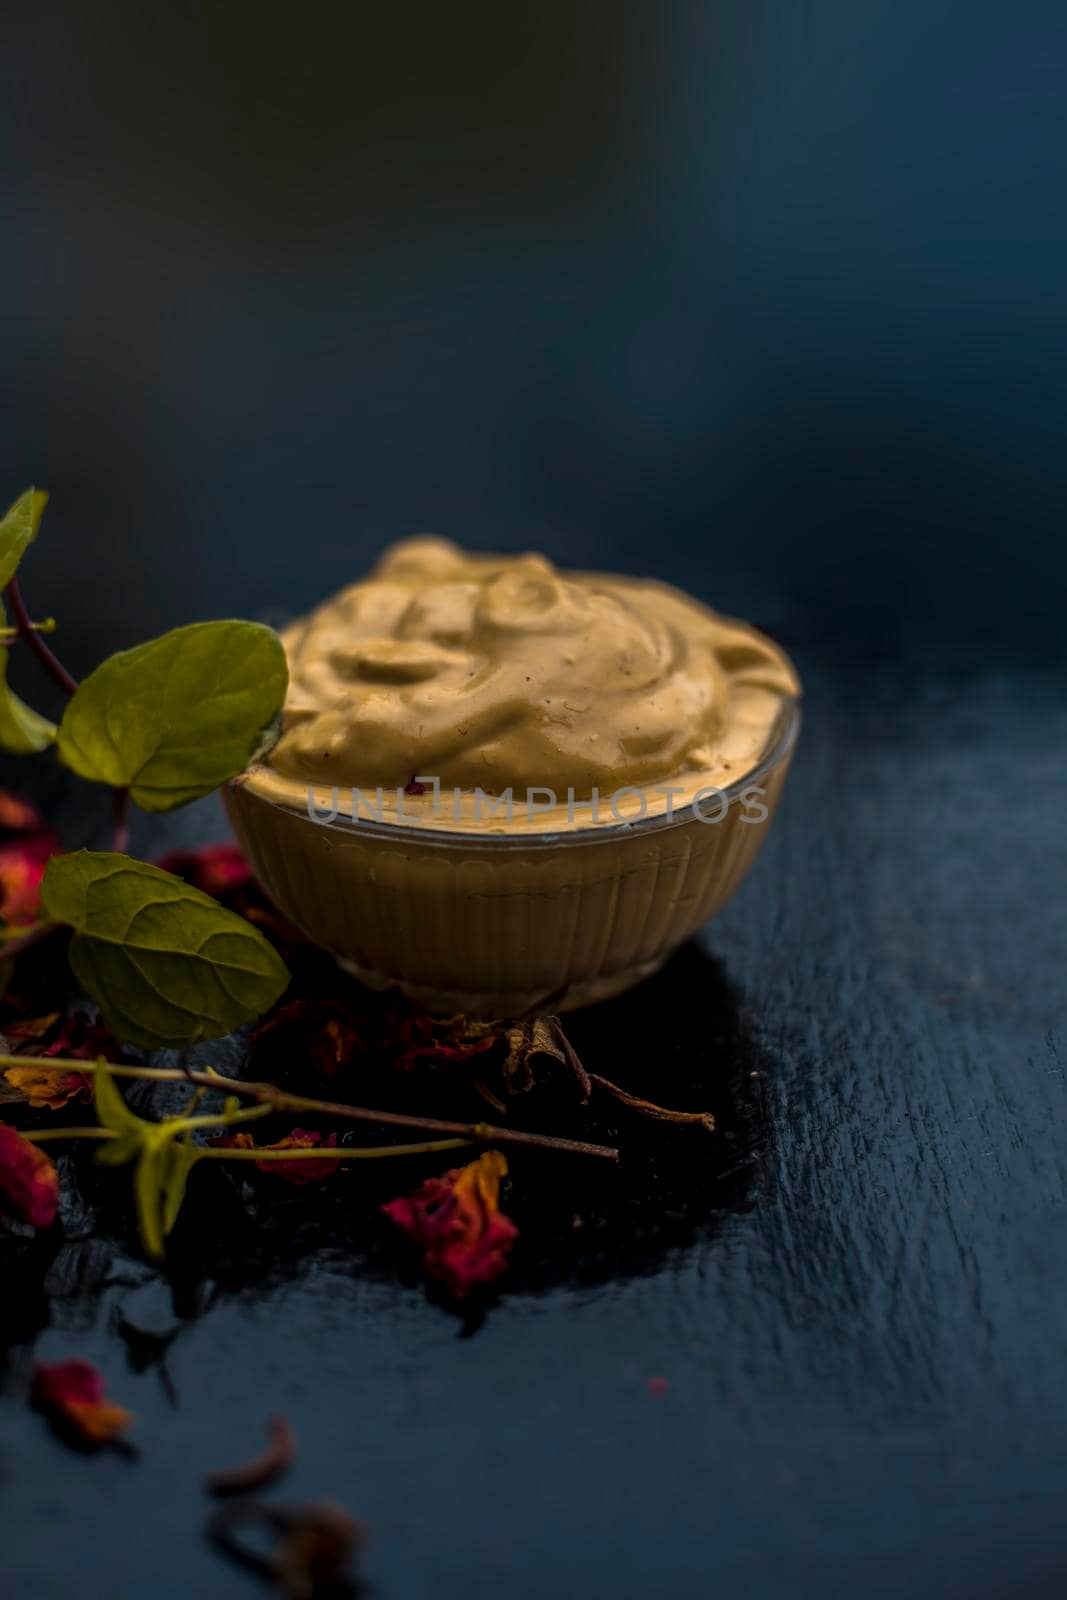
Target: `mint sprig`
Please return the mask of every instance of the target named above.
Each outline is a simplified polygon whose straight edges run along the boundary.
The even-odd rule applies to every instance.
[[[288,679],[285,651],[275,631],[261,624],[232,620],[187,625],[107,659],[78,685],[40,637],[45,624],[32,624],[19,588],[18,566],[38,532],[47,494],[29,488],[0,520],[0,584],[9,600],[15,628],[0,632],[0,746],[17,753],[39,753],[53,744],[63,764],[90,781],[112,786],[117,850],[54,857],[42,883],[43,920],[0,951],[0,960],[9,959],[62,922],[75,930],[68,950],[71,968],[118,1038],[143,1048],[181,1047],[224,1035],[268,1009],[288,985],[289,973],[274,948],[255,927],[180,879],[125,854],[127,800],[150,812],[165,812],[207,795],[241,770],[271,742],[279,725]],[[69,697],[58,730],[6,687],[6,650],[22,639]]]

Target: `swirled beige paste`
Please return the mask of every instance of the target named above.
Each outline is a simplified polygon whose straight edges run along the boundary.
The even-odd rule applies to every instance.
[[[467,554],[446,540],[420,537],[392,547],[370,576],[350,586],[282,634],[292,674],[280,740],[246,780],[266,797],[303,807],[310,787],[324,808],[336,788],[342,812],[351,812],[353,787],[359,814],[475,831],[552,831],[676,809],[704,787],[728,786],[760,763],[785,698],[800,692],[787,657],[765,636],[656,581],[556,570],[545,557]],[[511,790],[515,806],[510,821],[484,800]],[[442,793],[403,793],[416,777],[438,780]],[[539,791],[529,815],[526,791]]]

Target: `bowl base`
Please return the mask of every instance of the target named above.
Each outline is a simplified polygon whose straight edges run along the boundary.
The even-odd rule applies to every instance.
[[[615,997],[658,971],[672,951],[667,950],[654,959],[617,972],[603,974],[568,985],[563,991],[537,993],[533,992],[492,993],[446,990],[415,984],[362,967],[344,957],[334,957],[340,967],[367,987],[377,991],[398,988],[413,1004],[426,1011],[450,1016],[458,1013],[483,1020],[508,1020],[523,1016],[571,1011]]]

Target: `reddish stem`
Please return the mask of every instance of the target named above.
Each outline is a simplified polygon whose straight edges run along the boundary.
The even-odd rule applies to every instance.
[[[5,591],[10,604],[14,622],[20,637],[25,638],[30,649],[61,688],[69,696],[74,694],[78,686],[77,681],[66,670],[34,626],[20,591],[17,577],[12,577]]]
[[[125,787],[117,787],[112,789],[112,803],[113,831],[112,848],[114,852],[123,853],[127,851],[129,840],[129,790]]]

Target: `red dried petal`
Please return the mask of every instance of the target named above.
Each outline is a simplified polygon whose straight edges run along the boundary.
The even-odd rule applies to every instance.
[[[306,1162],[295,1161],[277,1162],[256,1162],[257,1170],[274,1173],[292,1183],[301,1184],[326,1178],[334,1173],[341,1165],[340,1161],[311,1160]],[[266,1148],[278,1150],[292,1148],[337,1148],[337,1133],[332,1133],[324,1140],[321,1134],[295,1128],[287,1137]]]
[[[392,1019],[392,1031],[382,1048],[394,1055],[393,1066],[401,1071],[411,1071],[421,1062],[460,1064],[494,1048],[500,1042],[493,1030],[471,1038],[465,1031],[470,1025],[465,1017],[445,1022],[422,1012],[407,1012]]]
[[[53,1223],[58,1209],[59,1189],[58,1174],[54,1164],[44,1152],[7,1124],[0,1123],[0,1195],[18,1218],[36,1228],[47,1228]]]
[[[32,1394],[34,1404],[49,1415],[54,1422],[75,1435],[82,1444],[97,1447],[121,1435],[132,1420],[131,1412],[107,1399],[103,1377],[92,1364],[80,1357],[63,1362],[38,1364],[34,1371]]]
[[[278,1043],[294,1057],[310,1063],[326,1076],[332,1076],[356,1054],[365,1054],[366,1047],[363,1036],[348,1008],[341,1001],[297,999],[282,1006],[252,1034],[253,1039],[258,1040],[276,1034],[285,1035]]]
[[[26,833],[42,830],[43,821],[37,809],[29,802],[5,790],[0,790],[0,829],[10,832]]]
[[[28,1058],[34,1055],[82,1060],[113,1059],[122,1054],[122,1049],[101,1019],[79,1010],[64,1019],[47,1044],[42,1048],[38,1042],[59,1022],[58,1014],[17,1022],[6,1029],[9,1038],[24,1039],[37,1043],[38,1049],[25,1051]],[[5,1072],[6,1080],[22,1093],[33,1107],[58,1110],[75,1099],[92,1100],[92,1083],[86,1074],[49,1071],[32,1065],[28,1059],[26,1066],[12,1067]]]
[[[238,846],[232,843],[218,843],[187,851],[171,851],[156,862],[161,869],[172,873],[205,893],[218,897],[251,882],[251,871]]]
[[[337,1133],[332,1133],[324,1140],[319,1132],[295,1128],[288,1136],[272,1144],[257,1146],[251,1135],[243,1131],[233,1135],[223,1135],[210,1142],[229,1148],[276,1150],[299,1148],[337,1148]],[[254,1162],[256,1169],[267,1174],[275,1175],[297,1185],[325,1178],[333,1174],[341,1164],[340,1160],[336,1161],[314,1159],[304,1162],[299,1160]]]
[[[28,925],[37,920],[40,912],[40,886],[48,859],[59,850],[59,842],[54,834],[43,832],[14,840],[0,846],[0,917],[10,925]]]
[[[508,1169],[504,1156],[496,1151],[486,1151],[474,1163],[427,1180],[411,1196],[398,1198],[385,1205],[383,1211],[423,1249],[426,1273],[442,1281],[456,1298],[464,1298],[476,1284],[492,1282],[506,1270],[508,1256],[518,1234],[516,1225],[499,1211],[499,1186]]]
[[[100,1056],[113,1061],[123,1050],[100,1017],[92,1017],[84,1011],[75,1011],[65,1019],[59,1032],[41,1053],[46,1056],[84,1060],[95,1060]]]

